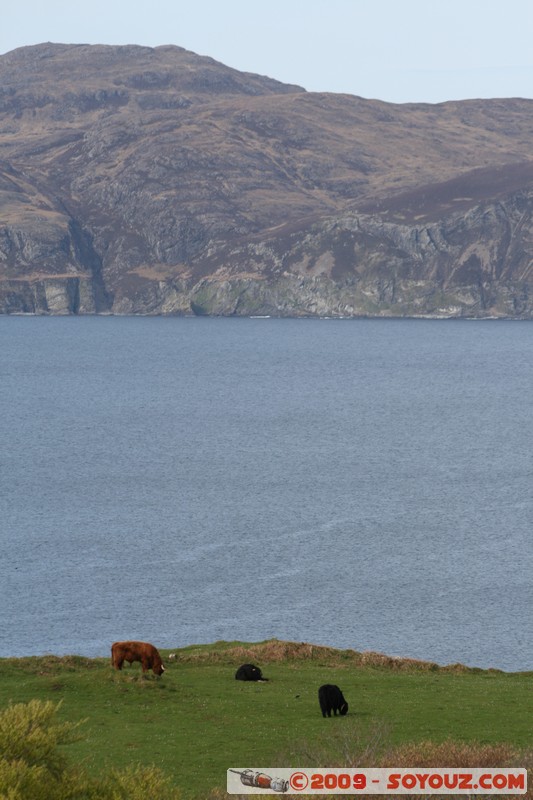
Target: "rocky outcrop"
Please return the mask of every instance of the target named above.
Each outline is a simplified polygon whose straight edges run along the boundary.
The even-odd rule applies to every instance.
[[[417,225],[395,222],[373,215],[349,214],[324,220],[296,230],[288,225],[264,240],[249,241],[213,252],[201,266],[205,276],[199,280],[138,278],[135,290],[115,300],[115,313],[152,313],[214,315],[322,316],[497,317],[531,318],[533,313],[533,193],[521,193],[495,203],[478,206],[466,212],[452,213],[443,220]]]
[[[60,210],[49,207],[36,212],[25,209],[23,217],[0,228],[0,312],[5,313],[60,314],[103,313],[111,310],[112,298],[105,286],[102,274],[102,261],[92,245],[92,238],[79,223]]]
[[[100,303],[101,291],[92,278],[57,276],[58,277],[38,278],[30,280],[5,280],[0,283],[0,308],[2,313],[29,314],[54,314],[58,315],[75,314],[89,314],[106,313],[110,311],[110,305]]]
[[[519,99],[399,106],[342,95],[312,94],[266,77],[241,73],[177,47],[115,47],[47,44],[17,50],[0,57],[0,312],[44,314],[197,314],[303,316],[487,316],[532,317],[533,210],[532,101]]]

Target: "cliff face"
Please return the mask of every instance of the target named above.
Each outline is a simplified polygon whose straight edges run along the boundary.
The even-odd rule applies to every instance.
[[[314,94],[256,75],[243,74],[174,46],[156,48],[47,45],[19,49],[0,57],[0,310],[4,313],[118,313],[421,316],[533,316],[533,166],[532,101],[518,99],[400,106],[343,95]]]
[[[206,275],[198,280],[140,280],[135,292],[116,300],[116,310],[126,313],[149,312],[210,314],[227,315],[336,316],[533,317],[533,230],[532,226],[533,194],[524,193],[500,202],[477,207],[428,224],[409,224],[386,221],[379,217],[355,214],[340,215],[311,224],[302,230],[282,233],[218,250],[201,265]]]

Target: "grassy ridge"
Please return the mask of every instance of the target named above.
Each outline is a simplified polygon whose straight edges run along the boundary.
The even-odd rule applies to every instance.
[[[0,706],[34,699],[61,701],[60,718],[71,721],[86,720],[81,729],[85,739],[67,746],[70,757],[85,764],[92,773],[111,766],[121,768],[133,763],[153,764],[164,770],[182,790],[183,797],[205,797],[211,788],[224,786],[227,767],[312,766],[301,761],[309,753],[336,762],[341,740],[348,749],[352,741],[374,738],[377,730],[387,747],[426,740],[508,744],[525,749],[533,747],[533,710],[532,673],[508,673],[468,669],[459,665],[441,668],[433,664],[275,641],[257,644],[221,643],[178,650],[175,662],[167,660],[168,651],[162,651],[167,669],[162,679],[141,676],[138,663],[118,673],[111,669],[109,659],[39,657],[0,660]],[[340,685],[350,705],[350,713],[344,718],[323,719],[318,706],[317,687],[326,681]],[[236,667],[247,660],[259,664],[270,682],[251,685],[233,680]]]

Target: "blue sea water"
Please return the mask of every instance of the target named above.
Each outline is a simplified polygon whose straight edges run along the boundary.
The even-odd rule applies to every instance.
[[[113,640],[139,637],[166,648],[221,639],[255,641],[273,637],[431,660],[513,670],[533,669],[533,323],[506,321],[243,319],[114,317],[0,317],[0,604],[0,656],[57,653],[108,655]]]

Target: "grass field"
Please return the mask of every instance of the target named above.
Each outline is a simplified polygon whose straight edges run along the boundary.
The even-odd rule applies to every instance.
[[[38,657],[0,660],[0,704],[36,699],[61,701],[59,717],[70,721],[85,720],[81,728],[83,739],[68,746],[68,755],[94,773],[111,766],[120,768],[132,763],[155,764],[171,777],[185,798],[205,798],[211,789],[225,787],[227,767],[333,766],[372,744],[375,752],[410,742],[476,742],[482,744],[506,743],[524,751],[533,749],[533,673],[509,673],[468,669],[459,666],[442,668],[423,662],[390,659],[373,655],[275,641],[257,644],[221,643],[176,650],[176,661],[168,660],[168,651],[161,651],[167,668],[163,678],[141,677],[140,664],[125,667],[121,674],[112,670],[109,659]],[[348,716],[322,719],[316,692],[320,683],[338,683],[351,707]],[[234,680],[235,669],[247,660],[260,665],[269,682],[245,683]]]

